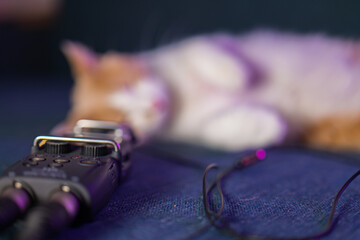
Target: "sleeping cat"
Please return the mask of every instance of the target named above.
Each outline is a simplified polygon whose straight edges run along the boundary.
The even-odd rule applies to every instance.
[[[210,147],[230,151],[279,144],[285,141],[300,141],[314,145],[347,148],[360,148],[360,44],[354,41],[330,38],[320,35],[302,35],[284,34],[268,31],[258,31],[241,36],[218,34],[194,37],[150,51],[136,54],[109,52],[99,55],[79,43],[67,42],[63,44],[62,50],[70,63],[75,81],[72,98],[72,108],[64,122],[60,124],[53,130],[53,134],[63,134],[71,130],[77,120],[84,119],[108,120],[128,123],[142,141],[156,136],[161,138],[200,144]]]

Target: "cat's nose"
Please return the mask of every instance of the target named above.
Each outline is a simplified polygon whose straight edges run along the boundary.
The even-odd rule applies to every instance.
[[[166,109],[167,105],[165,101],[160,99],[156,99],[158,100],[154,100],[152,103],[153,108],[157,110],[158,111],[164,111]]]

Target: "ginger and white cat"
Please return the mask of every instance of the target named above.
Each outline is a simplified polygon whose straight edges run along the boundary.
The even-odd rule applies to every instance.
[[[151,51],[135,54],[126,54],[111,52],[99,55],[79,43],[66,42],[62,48],[72,68],[75,81],[72,98],[73,106],[66,120],[54,129],[54,134],[61,134],[72,129],[76,121],[82,118],[123,122],[130,124],[138,136],[144,141],[150,137],[157,136],[167,139],[194,143],[225,150],[238,150],[266,146],[294,140],[301,141],[315,145],[348,148],[360,148],[360,44],[354,41],[330,38],[320,35],[302,35],[284,34],[273,32],[259,31],[240,36],[234,36],[219,34],[195,37]]]

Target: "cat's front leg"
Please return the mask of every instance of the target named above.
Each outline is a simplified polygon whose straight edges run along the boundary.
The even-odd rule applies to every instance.
[[[287,133],[287,125],[284,119],[275,110],[260,105],[250,104],[240,104],[219,112],[211,118],[205,121],[199,133],[199,136],[204,145],[214,148],[230,151],[243,150],[241,149],[264,147],[281,143],[284,139]]]

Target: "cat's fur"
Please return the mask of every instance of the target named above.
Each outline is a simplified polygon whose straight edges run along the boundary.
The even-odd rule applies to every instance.
[[[260,31],[241,36],[233,36],[221,34],[195,37],[148,52],[131,55],[111,52],[101,55],[96,54],[81,44],[68,42],[63,45],[63,50],[70,63],[76,81],[73,92],[73,107],[65,121],[55,129],[53,133],[63,133],[71,129],[77,120],[83,118],[127,122],[133,127],[138,136],[143,139],[156,135],[169,139],[200,144],[226,150],[236,150],[277,144],[287,140],[300,140],[314,145],[349,148],[360,148],[360,44],[354,41],[329,38],[322,35],[306,35],[282,34],[274,32]]]

